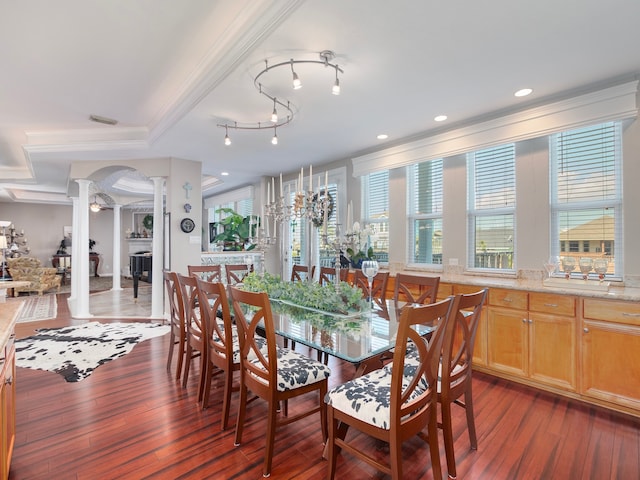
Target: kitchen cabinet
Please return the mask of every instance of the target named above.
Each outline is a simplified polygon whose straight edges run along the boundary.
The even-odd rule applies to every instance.
[[[636,302],[613,301],[601,299],[585,298],[583,302],[583,312],[581,338],[582,362],[581,393],[590,398],[635,409],[640,412],[640,305]]]
[[[0,467],[0,479],[4,480],[8,478],[16,434],[16,423],[15,400],[16,393],[15,386],[15,335],[14,331],[15,317],[21,302],[13,302],[5,305],[0,313],[0,336],[3,340],[0,344]]]
[[[574,392],[577,388],[576,371],[577,354],[576,343],[576,297],[537,292],[528,292],[496,288],[489,291],[489,305],[487,309],[487,326],[488,366],[493,370]]]

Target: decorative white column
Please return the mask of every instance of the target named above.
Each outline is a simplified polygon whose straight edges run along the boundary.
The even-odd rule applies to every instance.
[[[73,206],[72,213],[72,221],[71,244],[71,279],[70,283],[71,287],[71,291],[69,299],[69,306],[72,317],[76,307],[72,307],[71,302],[74,302],[77,297],[79,280],[79,276],[73,274],[73,261],[77,253],[77,241],[74,240],[77,238],[78,215],[79,197],[71,197]]]
[[[164,257],[163,253],[164,225],[163,209],[164,177],[151,177],[154,184],[153,234],[152,249],[152,293],[151,318],[164,319],[163,309],[164,293],[163,274],[163,261]]]
[[[113,266],[112,289],[117,291],[122,290],[121,283],[121,209],[121,205],[113,205]]]
[[[77,296],[75,305],[76,309],[75,314],[71,313],[74,318],[90,318],[91,316],[89,309],[89,244],[89,188],[91,181],[84,179],[77,179],[76,181],[79,185],[79,197],[77,211],[77,222],[74,222],[73,228],[72,249],[72,278],[76,277]]]

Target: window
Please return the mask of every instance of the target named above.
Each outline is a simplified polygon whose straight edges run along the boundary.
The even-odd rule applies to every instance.
[[[468,244],[469,250],[467,262],[468,267],[501,270],[514,270],[515,194],[515,144],[510,144],[491,148],[469,154],[467,160],[468,190]]]
[[[374,233],[369,239],[370,245],[373,249],[373,253],[376,259],[382,263],[388,263],[389,241],[389,171],[382,171],[367,175],[362,177],[361,184],[363,212],[361,226],[368,225],[372,226]]]
[[[417,164],[407,167],[408,193],[408,219],[409,263],[422,264],[442,264],[442,242],[443,238],[442,223],[443,197],[443,159],[438,159]]]
[[[557,134],[551,137],[550,150],[551,255],[576,257],[576,265],[580,257],[608,259],[607,274],[620,277],[622,273],[622,231],[621,136],[621,125],[617,121]],[[582,253],[576,248],[581,242],[584,247]],[[568,243],[569,251],[564,248]]]

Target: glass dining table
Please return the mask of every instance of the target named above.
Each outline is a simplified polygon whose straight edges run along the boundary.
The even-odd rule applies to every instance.
[[[320,355],[330,355],[355,365],[357,376],[381,367],[385,358],[391,358],[389,354],[395,345],[401,306],[396,308],[391,300],[387,301],[386,311],[376,308],[369,309],[345,315],[330,313],[303,307],[284,301],[272,299],[271,303],[275,332],[284,339],[307,346],[318,351]],[[418,326],[418,332],[422,335],[427,335],[436,327],[428,326]]]

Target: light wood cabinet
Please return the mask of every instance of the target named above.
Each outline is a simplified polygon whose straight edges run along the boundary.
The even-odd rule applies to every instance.
[[[576,390],[576,313],[574,297],[543,293],[518,291],[506,289],[491,289],[489,293],[489,303],[487,319],[488,366],[493,370],[571,391]]]
[[[483,366],[487,364],[487,319],[486,304],[482,310],[476,334],[473,353],[473,364]],[[475,293],[481,290],[483,288],[476,285],[459,285],[457,284],[452,286],[451,294],[455,295],[462,294],[468,294]]]
[[[2,417],[0,431],[0,478],[4,479],[8,479],[16,432],[15,427],[16,423],[15,408],[15,387],[14,383],[15,375],[15,346],[14,344],[15,336],[12,331],[6,345],[0,350],[2,357],[0,361],[0,413]]]
[[[581,391],[584,395],[600,400],[632,408],[640,411],[640,303],[586,298],[583,301],[583,316],[581,337],[582,347],[582,374]]]

